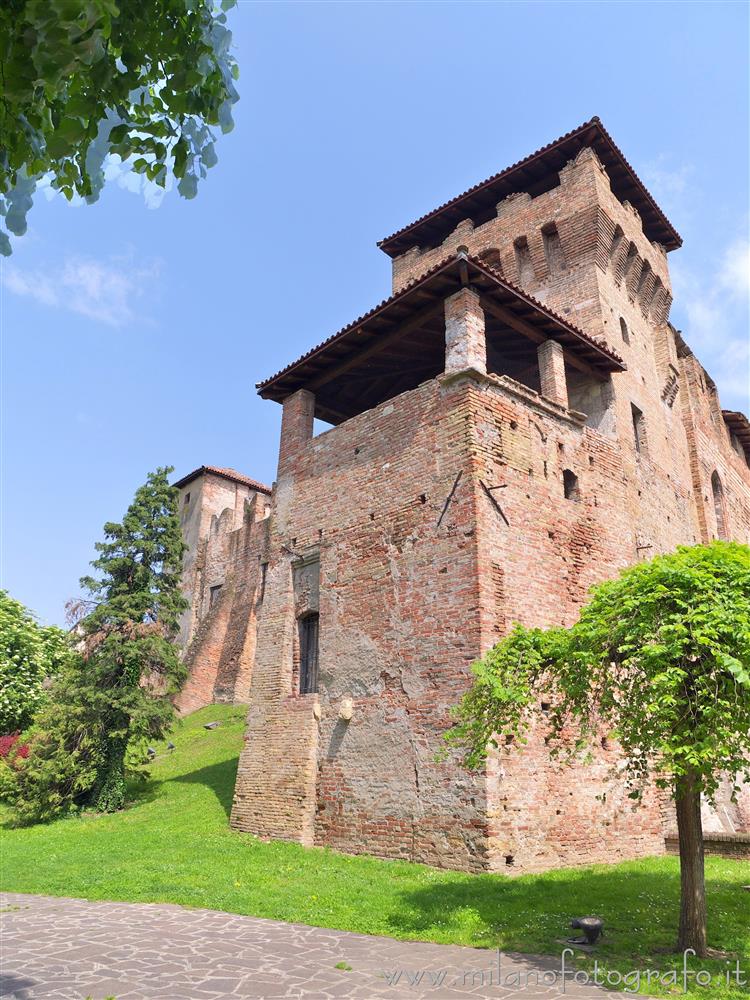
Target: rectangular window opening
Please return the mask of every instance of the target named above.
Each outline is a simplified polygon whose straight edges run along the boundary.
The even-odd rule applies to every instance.
[[[524,285],[533,281],[535,276],[527,237],[523,236],[518,238],[514,242],[514,246],[519,284]]]
[[[565,269],[566,264],[560,237],[557,228],[554,224],[549,224],[542,229],[542,233],[545,255],[549,272],[553,274]]]
[[[305,694],[318,692],[318,658],[319,616],[316,612],[305,616],[298,620],[300,660],[300,693]]]
[[[211,586],[209,590],[209,608],[213,607],[220,595],[222,589],[222,585],[220,583],[219,585]]]
[[[645,421],[642,411],[636,405],[631,403],[631,408],[634,436],[634,442],[636,451],[639,455],[648,456],[646,436]]]

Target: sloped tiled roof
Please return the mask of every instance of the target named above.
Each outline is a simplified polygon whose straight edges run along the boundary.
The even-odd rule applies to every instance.
[[[544,329],[547,336],[560,340],[567,349],[582,356],[605,371],[616,371],[625,369],[624,360],[607,345],[586,333],[523,290],[509,281],[479,259],[463,251],[447,257],[411,283],[313,348],[272,376],[256,384],[261,396],[280,400],[305,384],[306,376],[317,376],[327,363],[334,364],[341,358],[331,350],[343,341],[350,343],[352,351],[356,352],[359,343],[358,334],[367,334],[376,338],[379,331],[376,322],[388,318],[399,309],[398,323],[409,309],[423,308],[425,299],[423,293],[431,291],[438,297],[450,294],[436,279],[442,276],[456,277],[456,291],[461,285],[460,269],[462,264],[469,267],[474,275],[480,276],[486,288],[502,295]],[[313,361],[316,365],[315,372],[310,367]]]
[[[200,476],[207,473],[219,476],[228,480],[247,486],[252,489],[269,495],[272,493],[271,488],[231,468],[219,467],[208,465],[203,465],[182,478],[173,484],[177,488],[181,488]]]
[[[379,242],[378,246],[392,258],[417,245],[438,245],[462,219],[469,217],[483,221],[494,213],[495,205],[509,194],[524,191],[534,192],[535,185],[544,188],[545,179],[557,172],[584,147],[588,146],[594,149],[607,171],[613,191],[620,199],[630,201],[640,214],[645,234],[652,240],[671,250],[680,247],[683,241],[598,118],[593,118],[500,172],[477,184]]]

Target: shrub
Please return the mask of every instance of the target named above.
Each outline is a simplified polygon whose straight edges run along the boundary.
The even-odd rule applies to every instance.
[[[0,591],[0,735],[21,731],[29,725],[45,700],[43,682],[58,673],[64,661],[74,654],[68,634],[55,626],[41,627],[27,608],[4,591]]]

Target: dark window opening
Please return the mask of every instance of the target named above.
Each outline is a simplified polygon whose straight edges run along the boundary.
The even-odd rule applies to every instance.
[[[563,472],[563,478],[564,494],[565,498],[570,500],[579,501],[580,497],[579,480],[573,471],[566,468]]]
[[[615,230],[609,256],[610,262],[614,263],[619,250],[624,238],[624,233],[620,226],[618,225]]]
[[[631,403],[631,409],[634,437],[634,441],[636,452],[640,455],[647,455],[648,452],[647,447],[645,420],[642,412],[636,405]]]
[[[267,577],[268,563],[266,562],[262,562],[260,568],[260,578],[259,599],[262,603],[265,595]]]
[[[301,618],[298,623],[299,633],[300,665],[300,693],[305,694],[318,692],[318,652],[319,616],[316,612]]]
[[[643,266],[639,280],[638,285],[637,293],[642,310],[647,313],[654,295],[656,286],[650,264],[647,260]]]
[[[514,865],[515,861],[514,856],[510,854],[505,856],[505,864],[509,867]]]
[[[189,503],[191,495],[189,491],[188,493],[185,494],[184,499],[184,505],[186,505]]]
[[[211,586],[209,592],[209,608],[213,607],[220,595],[222,589],[222,585],[220,583],[219,585]]]
[[[516,239],[514,245],[519,283],[524,284],[534,280],[534,270],[527,238],[524,236]]]
[[[626,344],[630,344],[630,336],[627,324],[624,318],[620,316],[620,323],[621,335],[622,339]]]
[[[621,278],[627,282],[636,260],[638,256],[637,248],[631,242],[624,264]]]
[[[480,261],[485,265],[501,275],[503,274],[503,269],[500,251],[496,248],[489,248],[480,252],[478,256]]]
[[[717,534],[720,539],[728,539],[726,524],[724,500],[724,492],[722,483],[718,474],[715,470],[711,477],[711,482],[717,530]]]
[[[564,254],[559,234],[556,225],[553,223],[546,226],[542,229],[542,234],[546,260],[549,272],[553,274],[565,269],[566,265]]]

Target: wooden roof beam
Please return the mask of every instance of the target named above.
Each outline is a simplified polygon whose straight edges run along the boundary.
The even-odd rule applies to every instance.
[[[314,392],[322,386],[360,364],[368,358],[380,352],[390,344],[396,342],[421,325],[427,320],[443,310],[444,306],[442,299],[420,311],[408,322],[401,325],[396,329],[385,335],[378,336],[372,344],[363,351],[356,352],[347,360],[325,371],[303,387]]]
[[[481,297],[481,304],[489,313],[529,339],[539,345],[551,338],[539,332],[534,326],[517,316],[510,310],[493,302],[488,297]],[[566,362],[600,381],[606,380],[606,376],[591,365],[572,354],[562,345]]]

